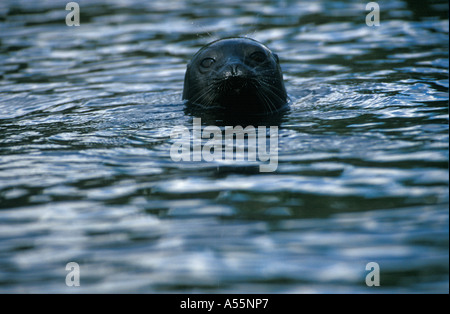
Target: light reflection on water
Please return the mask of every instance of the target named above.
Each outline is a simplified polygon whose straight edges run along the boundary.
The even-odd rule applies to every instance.
[[[65,26],[65,1],[13,1],[0,2],[0,265],[0,292],[244,292],[291,293],[376,292],[365,284],[366,263],[376,261],[383,274],[377,292],[448,292],[448,4],[444,1],[393,1],[383,4],[380,28],[365,26],[365,6],[358,1],[261,1],[141,1],[78,1],[82,11],[80,28]],[[279,164],[276,173],[260,174],[253,163],[193,162],[173,162],[169,156],[172,128],[178,124],[192,129],[192,117],[185,113],[181,98],[186,63],[201,46],[219,37],[250,36],[270,46],[280,57],[288,92],[292,102],[290,111],[279,119]],[[82,271],[81,286],[75,289],[65,286],[65,264],[78,261]]]

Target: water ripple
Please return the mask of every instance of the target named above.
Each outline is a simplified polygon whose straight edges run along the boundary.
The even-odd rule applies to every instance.
[[[356,0],[303,2],[295,1],[231,1],[159,0],[81,1],[81,27],[65,26],[65,3],[49,1],[4,0],[0,4],[0,216],[0,293],[199,292],[230,293],[244,292],[279,293],[372,293],[376,290],[365,285],[365,264],[376,261],[381,266],[382,284],[376,292],[399,293],[448,293],[448,2],[442,1],[395,0],[382,4],[381,27],[367,27],[365,5]],[[276,173],[258,173],[258,161],[174,162],[170,157],[172,129],[180,125],[192,130],[192,116],[185,114],[181,94],[186,63],[201,46],[215,39],[230,36],[247,36],[260,40],[278,54],[292,106],[279,122],[278,167]],[[76,291],[64,285],[66,263],[76,261],[82,269],[82,286]]]

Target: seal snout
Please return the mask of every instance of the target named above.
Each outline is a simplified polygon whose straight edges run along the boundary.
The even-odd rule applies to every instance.
[[[244,64],[239,60],[227,61],[218,72],[219,72],[221,78],[217,82],[218,85],[220,85],[220,89],[224,94],[228,93],[231,95],[237,95],[246,90],[251,86],[252,76],[252,71]]]
[[[238,61],[233,61],[235,62],[228,63],[224,65],[221,72],[222,72],[222,77],[226,79],[240,77],[248,77],[251,73],[251,72],[242,62]]]
[[[249,80],[244,77],[240,76],[230,76],[222,81],[221,85],[222,85],[223,92],[228,93],[232,95],[235,94],[237,95],[246,90],[251,86]]]

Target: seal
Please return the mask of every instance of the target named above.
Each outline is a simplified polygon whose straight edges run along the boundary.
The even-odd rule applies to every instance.
[[[216,40],[202,48],[193,56],[192,60],[188,63],[184,81],[183,98],[186,102],[186,106],[196,111],[218,112],[235,115],[271,115],[285,110],[288,106],[288,100],[278,56],[263,44],[251,38],[235,37]]]

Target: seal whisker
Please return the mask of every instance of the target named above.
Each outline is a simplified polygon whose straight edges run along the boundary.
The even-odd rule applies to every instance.
[[[283,95],[283,90],[269,83],[265,81],[267,80],[261,79],[261,85],[267,88],[267,90],[273,94],[273,95],[277,97],[281,100],[285,101],[287,100],[280,95]]]
[[[276,108],[272,101],[268,95],[262,94],[261,94],[263,97],[265,101],[266,106],[270,111],[270,113],[273,113],[273,109],[275,109],[276,112]]]
[[[263,80],[260,81],[262,87],[268,88],[266,89],[271,92],[278,97],[280,97],[280,99],[282,99],[280,94],[284,91],[271,84]]]
[[[198,106],[200,106],[206,109],[210,107],[214,102],[214,97],[212,91],[214,87],[212,86],[208,86],[205,90],[201,90],[193,96],[193,99],[189,100],[192,103]]]
[[[258,89],[257,91],[257,95],[260,100],[261,100],[263,105],[266,112],[270,111],[270,113],[273,113],[272,107],[273,105],[270,99],[267,95],[263,93]]]

